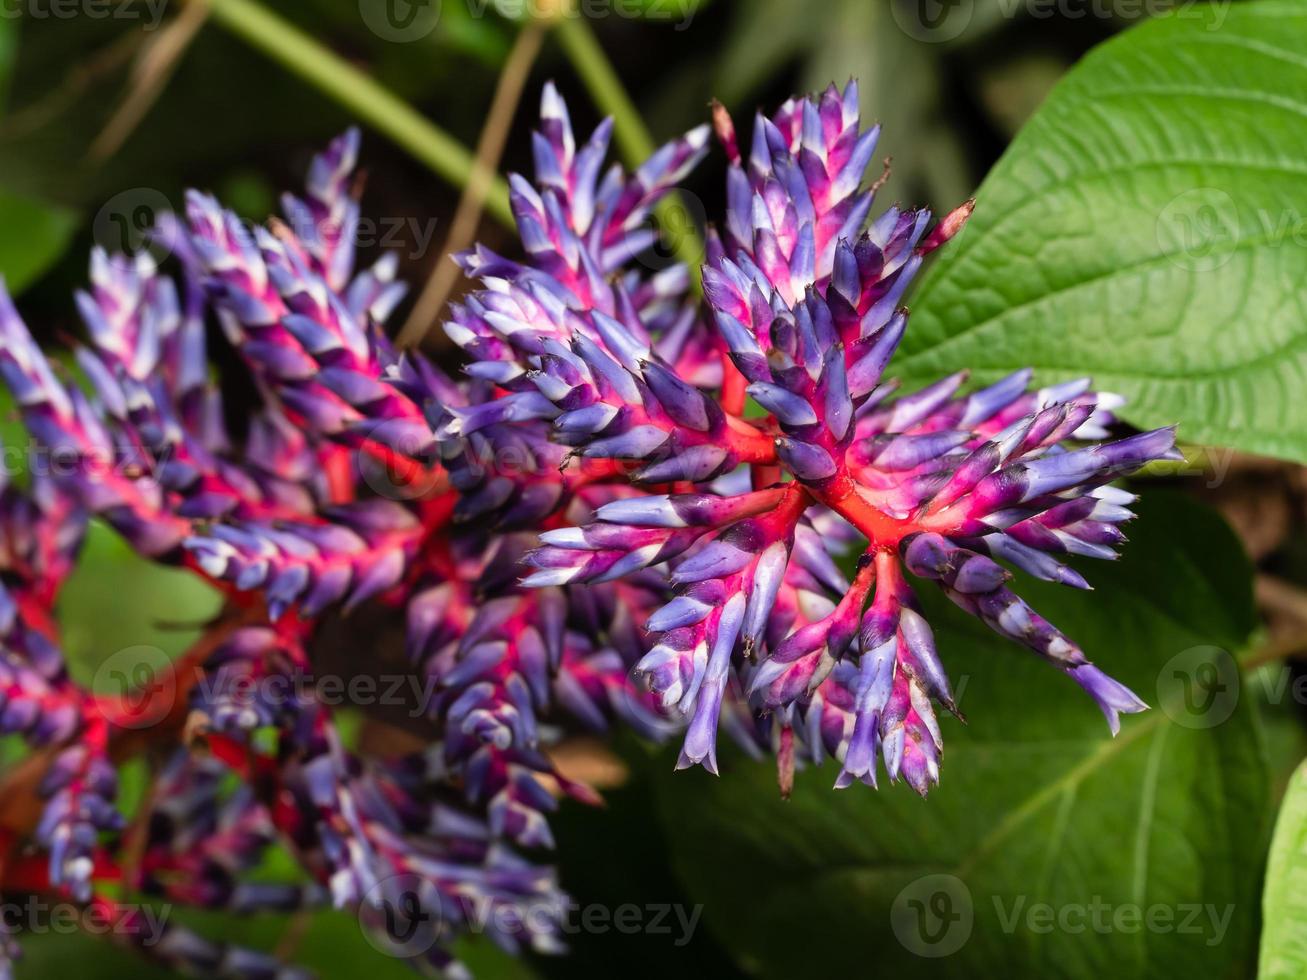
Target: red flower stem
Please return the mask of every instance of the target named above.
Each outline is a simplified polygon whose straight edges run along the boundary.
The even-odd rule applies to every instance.
[[[382,444],[372,440],[363,440],[360,444],[359,449],[384,465],[399,486],[419,485],[425,487],[430,484],[428,493],[439,493],[449,488],[448,478],[441,467],[429,467]]]
[[[921,529],[916,523],[895,518],[878,509],[862,497],[857,491],[856,485],[846,472],[841,472],[828,488],[813,491],[818,500],[837,512],[856,527],[869,541],[873,551],[890,551],[896,548],[903,538]]]
[[[745,409],[747,381],[735,365],[727,353],[723,350],[720,355],[723,373],[723,380],[720,398],[720,403],[724,411],[731,415],[738,416],[742,415]]]
[[[791,534],[805,511],[815,501],[809,491],[798,483],[791,483],[786,486],[786,494],[782,496],[772,511],[758,515],[757,520],[777,531],[772,540],[778,540]]]
[[[777,459],[776,449],[773,437],[733,414],[727,414],[726,444],[738,457],[742,462],[750,464],[766,464],[775,463]]]
[[[778,484],[782,481],[783,472],[780,466],[775,463],[752,464],[751,470],[752,484],[754,490],[763,490]]]

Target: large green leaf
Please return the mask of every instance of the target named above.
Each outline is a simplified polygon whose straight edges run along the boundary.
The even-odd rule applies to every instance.
[[[1045,381],[1092,373],[1101,387],[1129,396],[1128,419],[1145,426],[1180,422],[1182,439],[1307,460],[1307,313],[1299,299],[1307,262],[1307,6],[1271,1],[1235,5],[1187,5],[1174,15],[1145,23],[1096,49],[1062,81],[1012,144],[981,187],[973,221],[924,280],[912,305],[916,311],[897,369],[915,382],[964,366],[986,379],[1031,364]]]
[[[551,820],[562,887],[574,903],[568,917],[567,956],[539,958],[536,966],[542,980],[606,980],[617,975],[630,980],[701,980],[740,980],[743,976],[702,924],[696,904],[685,895],[668,862],[666,832],[660,821],[651,781],[637,778],[623,787],[605,790],[603,808],[566,802]],[[640,925],[619,930],[599,919],[599,928],[586,928],[587,917],[623,909],[640,908]],[[651,747],[627,734],[617,746],[636,768],[648,762]]]
[[[658,767],[658,794],[678,870],[707,924],[750,971],[766,978],[812,975],[976,977],[1020,964],[1028,977],[1223,977],[1252,960],[1258,877],[1268,822],[1268,776],[1253,698],[1240,698],[1231,653],[1244,644],[1254,625],[1249,564],[1222,520],[1178,495],[1145,499],[1125,557],[1117,566],[1095,568],[1093,594],[1022,585],[1033,604],[1082,643],[1090,657],[1160,708],[1125,719],[1120,736],[1112,740],[1093,704],[1073,683],[944,603],[930,601],[930,616],[970,725],[945,720],[942,783],[924,802],[903,785],[833,791],[833,766],[800,772],[792,801],[779,800],[771,766],[736,759],[721,778]],[[1196,680],[1194,712],[1185,704],[1184,685]]]
[[[68,245],[76,226],[75,217],[70,211],[0,190],[0,274],[11,292],[16,293],[58,259]],[[16,20],[0,18],[0,118],[5,117],[10,80],[17,54],[18,29]]]
[[[1262,980],[1295,980],[1307,974],[1307,762],[1294,775],[1282,804],[1271,849],[1263,900],[1264,930],[1262,937],[1259,976]]]
[[[76,216],[69,210],[32,199],[15,195],[0,189],[0,272],[10,292],[17,293],[42,273],[60,257],[69,243],[76,226]]]
[[[113,669],[129,671],[140,661],[147,661],[152,669],[182,655],[201,636],[205,624],[213,619],[222,607],[222,595],[194,573],[148,561],[135,553],[124,540],[104,524],[94,520],[90,526],[79,562],[60,595],[61,643],[75,678],[85,682],[99,681],[99,691]]]

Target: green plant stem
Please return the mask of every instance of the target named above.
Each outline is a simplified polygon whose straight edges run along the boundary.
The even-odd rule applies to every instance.
[[[615,143],[628,167],[637,168],[655,152],[656,146],[642,118],[585,17],[573,12],[555,20],[554,34],[599,109],[613,118]],[[700,267],[705,257],[705,246],[692,221],[683,220],[684,215],[674,196],[667,196],[658,204],[657,212],[662,229],[678,229],[672,245],[679,260],[686,263],[697,289],[700,282]]]
[[[356,115],[361,120],[405,149],[439,176],[461,188],[472,178],[476,161],[469,150],[369,76],[346,62],[308,35],[253,0],[191,0],[206,5],[213,20],[312,85]],[[496,175],[485,201],[486,211],[510,229],[514,227],[506,183]]]

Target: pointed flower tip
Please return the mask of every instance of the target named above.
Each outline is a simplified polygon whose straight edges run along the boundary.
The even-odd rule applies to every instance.
[[[714,755],[710,754],[701,759],[693,759],[682,750],[673,771],[680,771],[699,766],[714,776],[720,776]]]
[[[738,165],[742,162],[734,122],[728,110],[720,101],[713,99],[711,103],[712,122],[713,128],[727,155],[729,162],[733,165]]]
[[[972,215],[975,207],[975,199],[972,198],[957,207],[941,220],[917,249],[918,254],[925,255],[939,248],[958,234]]]
[[[1068,672],[1081,687],[1095,699],[1106,718],[1113,737],[1120,733],[1120,714],[1134,714],[1149,710],[1149,706],[1130,689],[1106,674],[1092,663],[1087,662],[1078,666],[1068,668]]]

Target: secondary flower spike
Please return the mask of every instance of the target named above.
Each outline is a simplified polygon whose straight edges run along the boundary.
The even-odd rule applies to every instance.
[[[1176,458],[1172,429],[1126,435],[1114,414],[1122,401],[1075,380],[1036,388],[1029,370],[974,386],[962,371],[905,394],[894,379],[894,353],[909,327],[902,298],[923,262],[966,223],[971,202],[943,217],[892,207],[872,217],[881,180],[866,184],[879,132],[862,126],[857,85],[789,102],[742,134],[721,105],[708,125],[671,140],[632,174],[606,162],[611,122],[579,142],[560,92],[548,85],[531,145],[535,177],[511,176],[511,202],[523,245],[513,257],[479,246],[456,258],[476,287],[446,312],[445,330],[466,359],[459,374],[390,344],[384,324],[406,293],[393,254],[356,270],[360,137],[346,132],[313,161],[304,194],[282,198],[283,216],[254,229],[205,193],[188,194],[184,214],[161,216],[154,238],[170,259],[92,253],[88,288],[74,298],[86,335],[69,367],[41,351],[9,297],[0,290],[0,372],[30,437],[26,479],[0,474],[0,729],[32,752],[5,776],[0,892],[43,893],[118,917],[121,940],[179,971],[227,978],[304,977],[269,954],[239,948],[116,906],[114,894],[247,913],[335,903],[383,939],[395,908],[416,916],[419,969],[465,978],[450,944],[478,928],[507,951],[560,949],[567,903],[554,869],[523,852],[553,845],[549,816],[562,796],[594,804],[599,794],[567,773],[560,742],[626,725],[650,739],[680,738],[679,766],[717,767],[721,731],[755,756],[774,751],[786,793],[798,765],[834,757],[836,786],[901,779],[923,794],[939,780],[943,740],[938,710],[960,710],[914,588],[931,582],[961,608],[1070,677],[1098,703],[1113,731],[1143,703],[1016,594],[1022,576],[1088,588],[1072,557],[1113,558],[1134,498],[1114,482],[1152,460]],[[56,601],[92,519],[114,530],[143,557],[199,574],[223,596],[223,609],[194,647],[161,672],[129,662],[124,691],[82,685],[61,654]],[[708,235],[700,299],[685,267],[644,261],[658,238],[654,207],[708,154],[713,130],[726,151],[728,212]],[[384,736],[354,739],[313,677],[334,667],[363,682],[399,673],[417,698],[395,730],[430,744],[388,752],[387,714],[357,704]],[[155,785],[120,797],[119,765],[147,752]],[[301,883],[268,882],[258,873],[278,845],[301,866]],[[0,928],[0,978],[17,947]],[[224,341],[233,349],[215,371],[208,347]],[[131,812],[128,797],[149,800],[149,816]]]
[[[1088,661],[1078,647],[1010,590],[1005,562],[1036,577],[1086,587],[1064,556],[1112,557],[1131,498],[1108,484],[1152,460],[1177,456],[1170,428],[1099,444],[1121,400],[1091,392],[1087,380],[1030,392],[1028,371],[967,393],[965,371],[903,396],[889,373],[908,319],[899,302],[924,257],[960,230],[973,205],[967,203],[932,228],[929,212],[891,209],[867,223],[875,191],[859,191],[877,134],[860,128],[856,86],[785,104],[775,118],[758,117],[747,166],[730,116],[718,106],[715,125],[730,157],[727,232],[704,271],[708,316],[729,359],[722,394],[737,372],[746,393],[769,417],[746,422],[706,391],[678,377],[631,326],[607,321],[575,336],[571,352],[547,349],[536,358],[542,391],[559,408],[558,433],[589,457],[635,461],[635,481],[703,485],[703,491],[623,500],[598,509],[588,524],[544,534],[527,585],[607,580],[650,566],[662,566],[677,594],[646,623],[656,640],[639,668],[666,707],[689,721],[681,762],[715,767],[715,736],[728,692],[742,700],[762,732],[772,725],[786,744],[798,732],[815,758],[829,752],[843,763],[838,783],[875,782],[877,765],[923,792],[938,779],[942,742],[934,705],[957,711],[949,683],[903,570],[937,582],[958,605],[1067,673],[1096,700],[1115,733],[1121,713],[1143,710],[1143,702]],[[800,612],[783,631],[774,627],[782,594],[802,561],[792,543],[809,510],[837,514],[866,539],[859,574],[852,586],[824,590],[825,613]],[[704,484],[743,465],[748,477],[729,488]],[[696,444],[694,430],[712,435]]]

